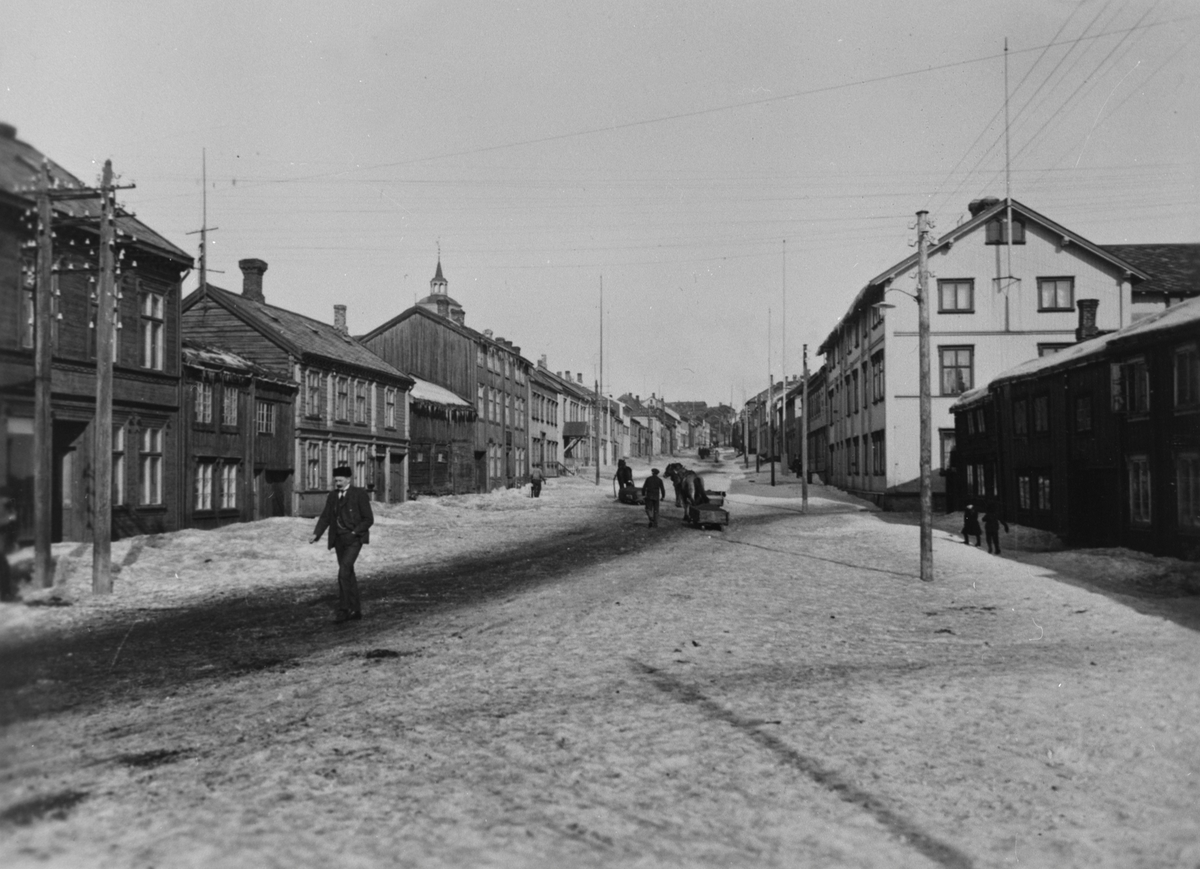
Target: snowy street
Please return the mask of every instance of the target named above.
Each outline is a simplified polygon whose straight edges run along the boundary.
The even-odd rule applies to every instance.
[[[825,487],[811,486],[809,514],[800,514],[799,486],[728,463],[703,470],[708,488],[730,491],[726,532],[685,528],[670,497],[654,530],[640,508],[616,504],[608,480],[555,479],[536,500],[519,490],[382,507],[358,565],[365,619],[333,625],[336,565],[324,542],[309,546],[313,520],[291,518],[115,542],[115,594],[90,596],[90,547],[56,544],[60,586],[36,605],[0,604],[0,865],[60,867],[413,866],[1200,866],[1200,692],[1200,598],[1190,593],[1197,566],[1114,551],[1060,552],[1015,526],[1002,559],[960,541],[948,516],[935,531],[935,583],[919,582],[914,517],[883,513]]]

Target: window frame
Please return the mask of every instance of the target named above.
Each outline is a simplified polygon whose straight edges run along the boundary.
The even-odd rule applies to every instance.
[[[1067,312],[1075,310],[1075,276],[1039,276],[1037,280],[1038,300],[1038,312]],[[1070,296],[1064,304],[1060,297],[1058,285],[1065,282]],[[1047,298],[1045,288],[1050,285],[1054,285],[1054,296],[1050,305],[1046,304]]]
[[[141,352],[141,368],[159,371],[165,370],[165,293],[142,288],[139,292],[139,341]]]
[[[962,395],[974,388],[974,345],[938,345],[940,396],[946,396]],[[947,390],[947,373],[951,371],[960,371],[964,369],[969,373],[965,383],[957,390]],[[947,353],[959,354],[964,352],[968,354],[968,361],[966,366],[956,364],[947,366]]]
[[[1176,411],[1192,410],[1200,408],[1200,347],[1195,343],[1189,343],[1175,348],[1172,353],[1173,381],[1173,405]]]
[[[161,426],[146,426],[141,431],[139,441],[139,472],[140,506],[151,507],[163,506],[163,478],[164,430]]]
[[[1153,496],[1149,457],[1145,454],[1131,454],[1126,459],[1127,473],[1129,520],[1130,524],[1143,527],[1153,525]]]
[[[939,278],[937,282],[938,286],[938,314],[967,314],[975,312],[974,297],[974,278],[966,278],[943,279]],[[946,305],[946,290],[950,288],[957,288],[954,293],[953,305]],[[959,291],[965,287],[968,302],[964,305],[959,304]]]

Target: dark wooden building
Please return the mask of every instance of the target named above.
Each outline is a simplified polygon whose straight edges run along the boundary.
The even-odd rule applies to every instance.
[[[184,493],[183,526],[209,528],[231,523],[292,514],[294,468],[294,402],[299,385],[285,376],[270,371],[222,348],[195,344],[185,339],[182,348],[184,387],[180,432],[184,461],[180,463],[180,488]]]
[[[444,388],[414,376],[414,384],[410,396],[411,429],[409,463],[409,496],[469,494],[476,491],[474,448],[474,432],[477,415],[474,404]]]
[[[293,405],[292,514],[303,516],[318,515],[332,486],[332,470],[341,465],[353,470],[355,484],[367,488],[375,500],[397,502],[406,498],[405,472],[409,438],[408,395],[414,381],[347,334],[344,306],[335,305],[333,326],[265,302],[262,279],[268,264],[255,258],[238,262],[245,276],[241,295],[210,285],[195,291],[183,300],[183,329],[190,340],[223,347],[282,378],[297,382],[300,391]],[[264,400],[255,404],[255,426],[262,434],[272,434],[281,424],[278,414],[287,410]]]
[[[1162,555],[1200,559],[1200,298],[1156,312],[1121,330],[1087,340],[1052,355],[1031,360],[993,379],[986,388],[966,394],[956,404],[956,476],[960,504],[967,497],[1001,500],[1010,520],[1055,532],[1075,545],[1118,545]]]
[[[13,127],[0,123],[0,477],[16,503],[22,539],[33,537],[34,306],[37,293],[47,289],[51,295],[52,392],[52,541],[91,541],[92,504],[96,402],[96,339],[99,199],[64,200],[53,202],[53,250],[51,287],[38,287],[35,204],[32,192],[45,157],[18,137]],[[192,258],[135,217],[116,217],[117,275],[112,388],[113,426],[112,537],[161,532],[179,528],[182,493],[178,489],[180,373],[180,282],[192,265]],[[78,178],[50,161],[51,182],[59,188],[84,187]]]
[[[439,260],[429,296],[359,338],[363,344],[392,366],[475,401],[476,414],[472,448],[475,471],[475,491],[484,492],[497,488],[523,485],[528,476],[530,377],[531,363],[520,355],[520,348],[487,330],[479,332],[466,326],[463,306],[449,296]]]

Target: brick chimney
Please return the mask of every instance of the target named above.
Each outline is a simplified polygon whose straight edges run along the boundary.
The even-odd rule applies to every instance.
[[[347,306],[343,304],[334,305],[334,326],[337,331],[343,334],[348,334],[346,315],[347,311]]]
[[[1078,326],[1076,330],[1076,341],[1082,341],[1095,337],[1099,334],[1096,322],[1099,299],[1078,299],[1076,303],[1078,314]]]
[[[0,122],[0,139],[14,140],[16,137],[17,128],[11,124],[4,122]]]
[[[542,369],[547,369],[548,366],[547,355],[543,353],[538,361],[538,367]]]
[[[491,339],[493,338],[493,330],[489,329],[484,329],[483,334],[486,338]]]
[[[972,200],[969,204],[969,211],[972,217],[976,217],[979,213],[999,204],[1000,200],[995,197],[986,197],[980,199]]]
[[[261,259],[249,258],[240,260],[238,264],[243,273],[243,296],[250,300],[265,303],[263,291],[263,276],[269,265]]]
[[[577,375],[577,382],[580,384],[584,383],[583,382],[583,376],[582,372],[578,372]]]

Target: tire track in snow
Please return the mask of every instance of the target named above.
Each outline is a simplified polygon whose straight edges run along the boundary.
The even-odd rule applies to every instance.
[[[633,668],[638,674],[647,677],[655,688],[674,699],[697,708],[712,720],[724,722],[744,734],[841,800],[861,807],[885,827],[920,853],[947,869],[972,869],[973,863],[968,855],[922,830],[912,821],[902,816],[881,798],[863,790],[822,765],[818,760],[801,753],[778,738],[760,729],[760,724],[769,723],[758,719],[745,719],[706,696],[697,689],[678,680],[664,672],[639,661],[633,661]]]

